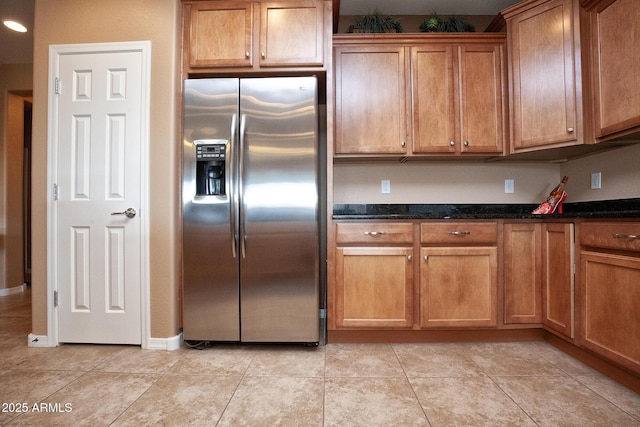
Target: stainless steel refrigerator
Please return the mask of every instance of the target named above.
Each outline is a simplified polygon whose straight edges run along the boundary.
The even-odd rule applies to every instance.
[[[317,81],[315,77],[229,78],[189,79],[184,82],[183,185],[183,337],[189,341],[287,342],[317,343],[319,339],[319,316],[318,113]]]

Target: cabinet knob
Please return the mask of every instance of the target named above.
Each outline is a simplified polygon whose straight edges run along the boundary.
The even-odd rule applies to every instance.
[[[408,257],[407,257],[409,261],[412,261],[413,258],[412,255],[408,255]]]
[[[426,255],[424,257],[424,261],[428,261],[429,257],[430,256]]]
[[[574,132],[574,128],[571,128],[571,127],[567,129],[568,134],[569,133],[573,133]]]
[[[401,144],[402,147],[405,147],[406,143],[405,141],[402,141]]]
[[[250,56],[250,52],[248,51],[245,52],[245,57],[248,59]]]
[[[261,52],[261,56],[263,59],[266,58],[266,52],[262,51],[264,52]]]
[[[449,145],[450,143],[450,146],[454,146],[455,144],[455,142],[454,141],[450,141]]]
[[[464,141],[463,145],[464,143],[464,146],[469,146],[469,142],[468,141]]]

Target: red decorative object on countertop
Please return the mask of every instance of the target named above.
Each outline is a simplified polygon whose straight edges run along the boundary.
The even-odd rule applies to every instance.
[[[556,212],[556,209],[561,215],[563,212],[563,203],[567,196],[566,192],[564,190],[565,185],[568,180],[568,176],[564,176],[561,182],[552,190],[550,194],[545,201],[540,204],[539,207],[532,211],[532,214],[552,214]]]

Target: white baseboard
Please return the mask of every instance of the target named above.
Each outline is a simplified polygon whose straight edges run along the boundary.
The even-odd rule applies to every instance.
[[[5,296],[13,294],[25,292],[28,286],[24,283],[21,285],[9,288],[6,288],[0,289],[0,296]]]
[[[165,350],[170,351],[179,349],[182,345],[183,339],[182,333],[181,333],[173,337],[165,338],[149,338],[147,349],[156,350]]]
[[[50,345],[48,340],[48,336],[44,335],[35,335],[31,333],[28,336],[28,347],[55,347],[55,345]]]

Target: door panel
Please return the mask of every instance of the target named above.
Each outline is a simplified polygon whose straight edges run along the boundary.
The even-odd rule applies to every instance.
[[[185,340],[240,341],[239,312],[239,262],[237,249],[235,245],[237,217],[232,208],[231,201],[235,193],[233,160],[237,158],[238,150],[236,135],[236,126],[238,118],[239,80],[235,78],[225,79],[204,79],[186,80],[184,89],[183,160],[183,331]],[[198,195],[196,183],[196,150],[195,141],[227,141],[225,178],[226,195]]]
[[[89,52],[81,55],[60,55],[59,69],[60,89],[57,101],[57,177],[58,199],[55,205],[56,261],[56,282],[59,295],[58,324],[58,341],[63,342],[79,342],[141,344],[142,334],[141,307],[142,265],[141,216],[142,192],[141,187],[142,137],[146,134],[143,128],[143,53],[135,51]],[[137,213],[132,217],[123,214],[129,207]]]
[[[319,333],[318,304],[318,247],[317,83],[315,78],[293,78],[241,79],[241,119],[240,138],[243,155],[240,168],[242,197],[240,221],[241,237],[241,341],[317,342]]]

